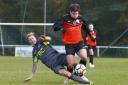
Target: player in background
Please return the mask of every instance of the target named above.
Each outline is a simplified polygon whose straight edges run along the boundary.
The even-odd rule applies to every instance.
[[[87,33],[86,38],[86,45],[88,46],[89,54],[89,66],[90,68],[94,68],[95,66],[93,60],[94,62],[94,54],[96,47],[97,41],[96,43],[96,38],[97,34],[95,30],[94,29],[94,25],[93,24],[89,24],[88,26],[90,33],[94,39],[93,42],[91,39],[89,35]]]
[[[65,46],[65,48],[67,56],[68,68],[66,69],[72,73],[73,69],[74,65],[75,67],[74,56],[76,52],[77,54],[80,58],[81,58],[80,63],[84,64],[86,67],[87,57],[87,53],[85,48],[82,48],[85,46],[84,43],[81,31],[83,30],[84,32],[89,34],[92,40],[93,38],[90,33],[87,27],[86,27],[87,25],[85,21],[82,17],[79,12],[80,12],[80,8],[79,4],[75,3],[74,3],[70,5],[69,9],[69,13],[66,15],[62,17],[55,22],[53,26],[54,31],[58,31],[61,30],[62,32],[62,41]],[[67,78],[64,82],[64,83],[68,83],[69,80]],[[82,76],[83,78],[85,77],[83,76]]]
[[[73,75],[63,67],[67,65],[66,54],[61,54],[51,47],[50,43],[51,39],[51,37],[42,35],[37,40],[33,33],[29,33],[28,35],[27,33],[27,39],[29,43],[33,46],[33,50],[32,52],[33,58],[32,73],[23,81],[25,82],[29,81],[34,77],[32,76],[36,73],[38,60],[39,60],[49,68],[56,73],[62,76],[64,76],[70,78],[72,80],[82,83],[86,84],[90,84],[93,83],[88,80],[84,80],[80,77],[75,75]]]

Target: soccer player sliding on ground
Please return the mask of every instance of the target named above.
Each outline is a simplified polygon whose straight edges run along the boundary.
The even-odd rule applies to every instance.
[[[33,50],[32,52],[33,58],[32,73],[23,81],[26,82],[32,80],[33,76],[36,72],[38,60],[39,60],[49,68],[57,74],[62,75],[60,76],[64,76],[72,80],[85,84],[92,84],[92,82],[91,81],[82,79],[80,76],[74,75],[72,74],[63,67],[66,66],[67,66],[67,62],[66,58],[67,56],[66,54],[62,54],[58,52],[54,49],[51,47],[50,43],[51,37],[42,35],[37,39],[34,35],[33,33],[29,33],[28,35],[27,33],[27,39],[29,43],[33,46]]]

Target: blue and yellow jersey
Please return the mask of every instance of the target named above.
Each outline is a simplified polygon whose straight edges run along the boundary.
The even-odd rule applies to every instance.
[[[42,63],[43,63],[50,68],[53,68],[56,63],[58,63],[58,61],[57,60],[61,58],[57,58],[61,55],[63,55],[58,52],[53,48],[51,46],[49,41],[44,41],[40,39],[38,39],[36,44],[33,48],[33,53],[32,51],[33,57],[33,62],[38,62],[39,59]]]

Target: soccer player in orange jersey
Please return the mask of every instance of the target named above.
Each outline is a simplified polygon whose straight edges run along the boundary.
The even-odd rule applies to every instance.
[[[96,34],[97,34],[95,30],[94,32],[94,25],[93,24],[89,24],[88,29],[89,27],[90,33],[94,39],[93,42],[91,39],[89,35],[87,33],[86,38],[86,45],[88,46],[89,52],[89,66],[90,68],[94,68],[95,67],[93,62],[94,58],[94,54],[96,47],[97,42],[96,41]]]
[[[58,31],[61,30],[62,32],[62,41],[65,46],[67,57],[68,64],[68,68],[67,68],[72,74],[73,68],[73,67],[76,63],[74,61],[74,57],[75,53],[81,58],[80,63],[84,64],[85,65],[86,65],[87,57],[87,53],[85,48],[82,47],[86,46],[84,44],[83,38],[81,32],[83,29],[84,31],[84,32],[88,33],[88,36],[89,34],[92,40],[93,38],[90,33],[88,28],[86,27],[87,25],[85,22],[85,21],[81,15],[80,17],[79,10],[80,12],[80,8],[79,4],[75,3],[74,3],[70,5],[69,9],[69,13],[66,15],[62,17],[54,23],[53,27],[54,31]]]

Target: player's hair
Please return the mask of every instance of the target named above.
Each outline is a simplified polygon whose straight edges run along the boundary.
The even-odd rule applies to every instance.
[[[34,34],[35,33],[31,32],[27,34],[26,36],[27,40],[29,38],[27,37],[34,36]]]
[[[93,25],[93,23],[89,23],[88,25]]]
[[[79,4],[75,3],[74,3],[70,5],[69,10],[72,12],[80,11],[80,7]]]

